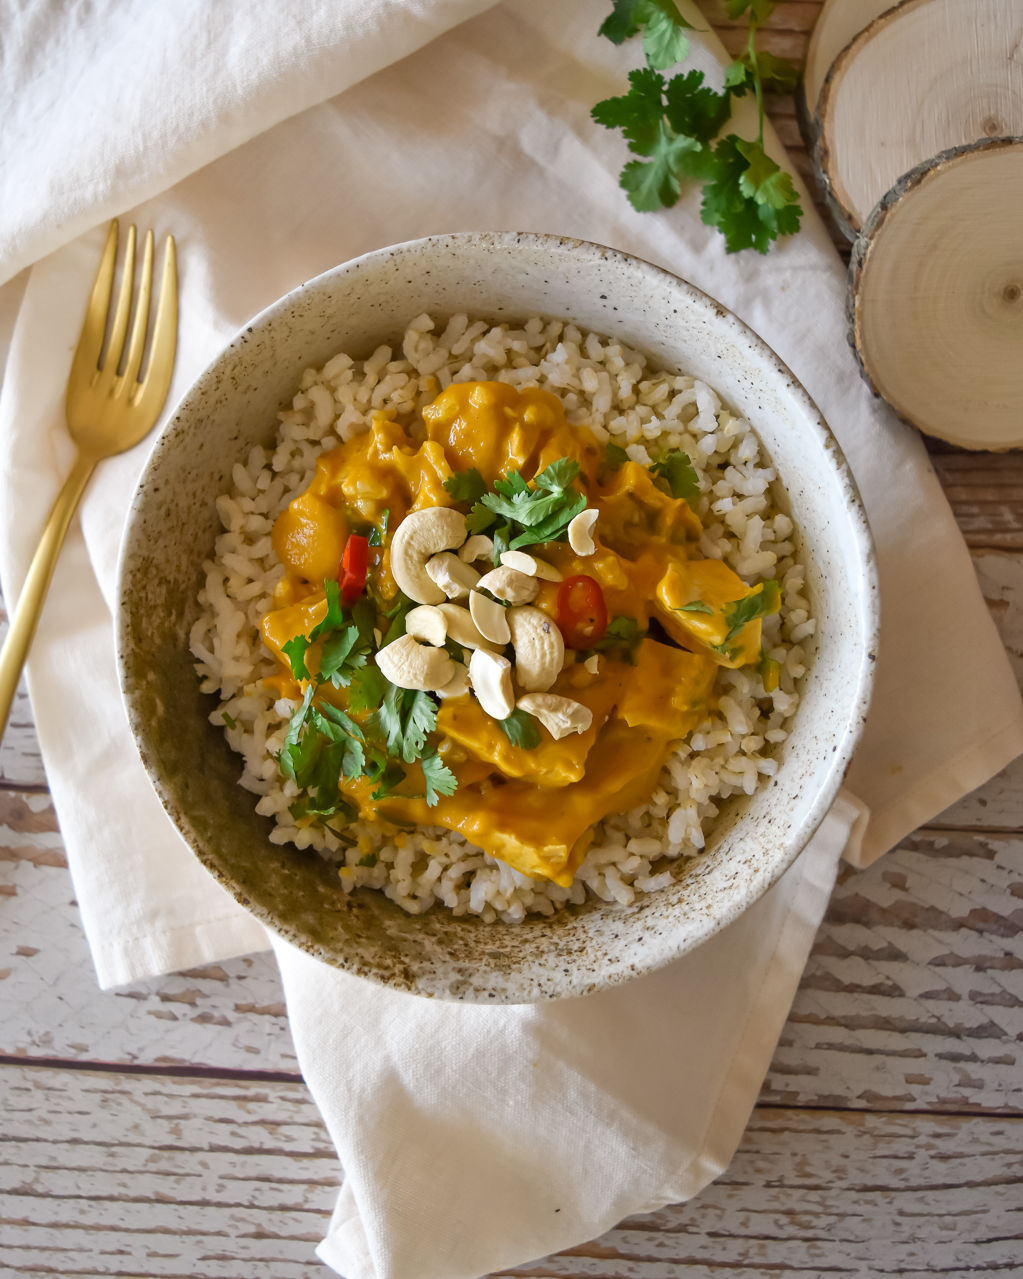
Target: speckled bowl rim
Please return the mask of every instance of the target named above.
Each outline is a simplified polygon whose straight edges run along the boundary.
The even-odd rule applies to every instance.
[[[428,236],[383,247],[355,257],[301,283],[248,320],[218,352],[182,396],[147,460],[128,514],[118,562],[117,658],[122,696],[136,745],[157,795],[187,844],[215,879],[260,922],[291,944],[337,967],[390,988],[445,999],[485,1003],[527,1003],[588,994],[664,967],[732,923],[779,880],[809,843],[835,801],[861,735],[871,699],[880,627],[879,586],[874,542],[860,492],[844,452],[813,399],[786,364],[764,340],[720,302],[682,277],[641,257],[594,242],[539,232],[482,232],[470,231]],[[471,242],[497,253],[523,244],[570,250],[584,260],[616,262],[652,282],[667,282],[693,306],[710,314],[786,381],[786,392],[798,405],[824,453],[828,454],[844,495],[846,516],[853,536],[863,608],[858,612],[856,631],[862,656],[842,733],[831,744],[832,758],[827,779],[771,864],[770,871],[754,883],[743,880],[715,914],[695,921],[691,916],[683,935],[658,934],[644,940],[641,962],[600,974],[567,975],[556,990],[510,989],[506,982],[499,992],[482,990],[457,995],[420,987],[414,976],[398,982],[389,980],[355,954],[328,954],[266,908],[250,900],[237,882],[212,862],[202,845],[178,819],[176,797],[163,782],[150,754],[146,724],[136,711],[124,658],[129,637],[124,599],[136,517],[145,495],[147,477],[176,446],[176,426],[190,404],[215,383],[219,370],[246,343],[251,332],[274,325],[308,289],[341,284],[347,276],[378,260],[416,254],[431,246],[457,247]]]

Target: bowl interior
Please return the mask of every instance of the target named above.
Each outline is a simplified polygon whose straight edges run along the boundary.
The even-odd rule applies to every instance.
[[[186,396],[153,451],[132,504],[122,553],[118,639],[123,693],[140,754],[166,809],[205,866],[269,927],[325,961],[400,989],[457,1000],[515,1002],[586,993],[664,964],[702,941],[756,900],[802,850],[835,796],[866,712],[877,620],[877,591],[866,519],[840,451],[809,397],[771,351],[731,314],[693,287],[650,264],[595,245],[546,236],[465,234],[425,239],[369,254],[306,283],[253,320],[214,361]],[[241,764],[208,718],[215,701],[200,692],[188,647],[202,575],[220,529],[214,502],[230,485],[231,469],[254,446],[274,439],[277,410],[291,400],[302,373],[343,349],[358,358],[399,337],[410,320],[424,311],[440,322],[456,312],[512,323],[536,314],[562,318],[638,347],[658,366],[687,372],[707,381],[756,431],[781,477],[800,537],[818,629],[800,706],[777,774],[748,801],[729,810],[702,857],[675,869],[675,883],[626,907],[594,904],[516,925],[488,924],[438,910],[411,917],[377,892],[340,893],[335,871],[315,854],[269,843],[270,820],[254,813],[254,797],[236,784]]]

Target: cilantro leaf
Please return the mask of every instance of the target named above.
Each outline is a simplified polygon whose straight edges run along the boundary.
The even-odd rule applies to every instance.
[[[646,60],[651,68],[664,69],[684,60],[689,53],[690,43],[685,31],[694,29],[692,25],[682,17],[672,0],[642,0],[637,7],[637,18],[643,28],[643,47]]]
[[[367,722],[367,731],[385,740],[388,754],[412,764],[424,751],[428,734],[436,727],[436,705],[426,692],[401,689],[389,683],[380,706]]]
[[[369,852],[360,857],[356,863],[356,866],[370,868],[374,867],[378,864],[379,858],[378,854],[374,852]]]
[[[580,466],[577,461],[566,458],[561,458],[551,463],[534,477],[533,484],[535,489],[544,489],[556,494],[568,489],[580,472]]]
[[[676,133],[689,136],[705,144],[714,139],[730,115],[731,105],[728,93],[719,93],[704,85],[704,73],[694,70],[682,75],[677,75],[668,82],[665,93],[666,103],[665,113],[669,124]]]
[[[614,659],[634,663],[635,649],[644,636],[636,619],[621,614],[610,621],[601,639],[592,644],[588,652],[602,653]]]
[[[454,774],[444,763],[436,752],[430,752],[423,755],[420,760],[425,783],[427,806],[434,807],[441,795],[450,796],[457,788],[457,780]]]
[[[481,501],[477,501],[466,517],[467,532],[471,535],[481,533],[491,527],[496,521],[496,515],[485,507]]]
[[[332,634],[324,640],[321,653],[319,674],[322,681],[330,681],[335,687],[348,686],[355,669],[365,666],[369,655],[369,646],[361,636],[357,625],[353,624]]]
[[[701,600],[694,600],[687,604],[675,607],[673,611],[679,611],[702,614],[713,615],[715,610]]]
[[[728,630],[719,648],[723,648],[752,620],[777,612],[780,606],[780,585],[775,579],[766,580],[751,594],[727,606],[725,612],[725,620],[728,625]]]
[[[608,128],[620,128],[634,154],[651,155],[655,149],[664,111],[663,99],[665,84],[663,77],[655,71],[642,67],[629,73],[630,90],[627,94],[601,101],[592,108],[591,115],[596,122]]]
[[[477,468],[469,468],[462,471],[456,472],[443,482],[443,486],[455,501],[462,501],[473,504],[486,492],[487,486]]]
[[[682,60],[688,54],[689,42],[683,32],[694,28],[681,15],[672,0],[613,0],[612,12],[600,27],[599,33],[619,45],[642,29],[644,51],[648,64],[655,68],[664,68]]]
[[[791,234],[798,229],[802,211],[791,178],[770,159],[759,142],[748,142],[730,133],[714,147],[715,175],[705,186],[701,216],[705,224],[717,226],[725,235],[727,251],[733,252],[752,247],[765,254],[772,241],[780,235]]]
[[[437,706],[427,693],[419,691],[405,690],[402,701],[403,733],[402,758],[409,764],[423,755],[428,734],[436,727]]]
[[[289,806],[289,813],[297,820],[305,817],[330,818],[339,818],[346,823],[355,820],[358,815],[358,809],[338,793],[335,799],[321,805],[318,796],[301,796]]]
[[[513,745],[523,749],[534,749],[540,744],[541,738],[537,719],[520,708],[516,707],[509,716],[499,722],[502,730]]]
[[[328,579],[323,583],[328,608],[322,620],[309,632],[308,640],[313,641],[330,630],[337,629],[345,624],[344,607],[341,598],[339,581],[332,579]]]
[[[493,545],[492,561],[495,565],[499,565],[504,552],[510,549],[511,524],[505,523],[492,530],[491,534]]]
[[[348,688],[348,704],[351,711],[357,713],[378,709],[389,683],[376,665],[366,665],[353,672]]]
[[[288,659],[293,677],[297,680],[309,680],[311,677],[305,662],[305,656],[310,643],[309,638],[303,634],[298,634],[281,646],[281,650]]]
[[[395,788],[404,781],[406,774],[404,769],[396,762],[392,760],[384,763],[374,779],[378,784],[371,794],[371,798],[375,800],[384,799],[394,794]]]
[[[639,213],[673,206],[679,198],[682,180],[696,175],[689,166],[689,158],[702,150],[700,143],[693,138],[675,133],[662,119],[658,122],[656,140],[648,153],[652,157],[649,161],[637,160],[627,163],[621,172],[619,185],[625,190],[632,205]]]
[[[672,497],[691,502],[699,496],[700,489],[698,476],[688,454],[681,450],[670,450],[662,459],[653,463],[650,468],[651,473],[666,481]]]
[[[380,647],[383,647],[405,634],[405,620],[408,614],[416,605],[410,598],[399,592],[394,605],[384,616],[390,619],[389,625],[380,642]]]
[[[401,701],[403,690],[389,683],[379,707],[367,721],[367,730],[374,736],[378,736],[386,743],[387,751],[391,756],[400,756],[403,745],[403,728],[401,718]]]

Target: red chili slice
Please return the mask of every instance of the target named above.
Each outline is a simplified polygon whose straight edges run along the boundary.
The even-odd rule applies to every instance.
[[[574,649],[581,649],[589,647],[603,636],[608,623],[607,607],[600,584],[592,576],[580,574],[565,579],[559,588],[556,601],[557,621],[567,647]]]
[[[368,540],[365,536],[350,534],[347,540],[341,562],[341,570],[339,575],[342,600],[347,604],[352,603],[361,593],[365,585],[368,566]]]

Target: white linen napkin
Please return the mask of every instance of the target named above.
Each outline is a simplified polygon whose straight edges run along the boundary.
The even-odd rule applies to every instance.
[[[45,184],[65,160],[73,172],[50,218],[34,194],[10,183],[0,215],[0,278],[60,243],[0,298],[17,312],[0,404],[0,573],[9,605],[16,599],[39,527],[72,455],[61,420],[65,377],[109,212],[152,194],[129,218],[178,235],[182,265],[180,348],[172,399],[246,318],[301,280],[368,249],[430,233],[478,228],[551,231],[599,241],[661,263],[716,296],[771,342],[816,399],[842,443],[861,487],[878,545],[884,622],[875,703],[843,797],[808,849],[762,902],[709,944],[660,973],[605,994],[543,1007],[481,1009],[442,1005],[380,990],[275,942],[301,1065],[342,1157],[347,1181],[320,1255],[350,1279],[454,1279],[518,1262],[593,1236],[626,1214],[694,1194],[727,1164],[748,1116],[825,905],[840,852],[867,862],[1023,751],[1020,699],[955,525],[919,441],[865,391],[844,344],[842,266],[806,198],[805,230],[767,255],[726,255],[718,233],[701,226],[696,192],[662,215],[635,215],[616,186],[625,144],[588,119],[594,101],[619,91],[640,53],[596,38],[603,6],[513,0],[486,11],[482,3],[357,4],[288,0],[272,8],[220,6],[218,49],[259,49],[261,73],[220,82],[189,39],[165,41],[166,108],[132,116],[163,150],[139,149],[121,129],[106,129],[100,150],[78,157],[79,134],[60,116],[47,143]],[[117,694],[110,613],[123,515],[152,440],[100,469],[59,564],[27,672],[47,771],[98,976],[104,987],[265,947],[267,935],[196,863],[165,817],[138,763]],[[17,96],[36,96],[17,117],[16,151],[56,92],[57,79],[100,41],[89,13],[66,38],[55,33],[61,6],[42,6],[49,40],[69,43],[64,60],[24,54]],[[116,97],[152,102],[145,63],[137,75],[90,79],[79,106],[98,121]],[[317,54],[312,76],[299,30],[333,31],[343,47]],[[703,34],[695,62],[719,76],[717,41]],[[351,88],[355,72],[408,52],[418,38],[424,47]],[[94,5],[107,26],[132,3]],[[637,1088],[634,1062],[653,1063],[646,1086]],[[431,36],[473,11],[477,15],[426,45]],[[185,4],[160,11],[200,22]],[[402,24],[416,15],[415,40]]]

